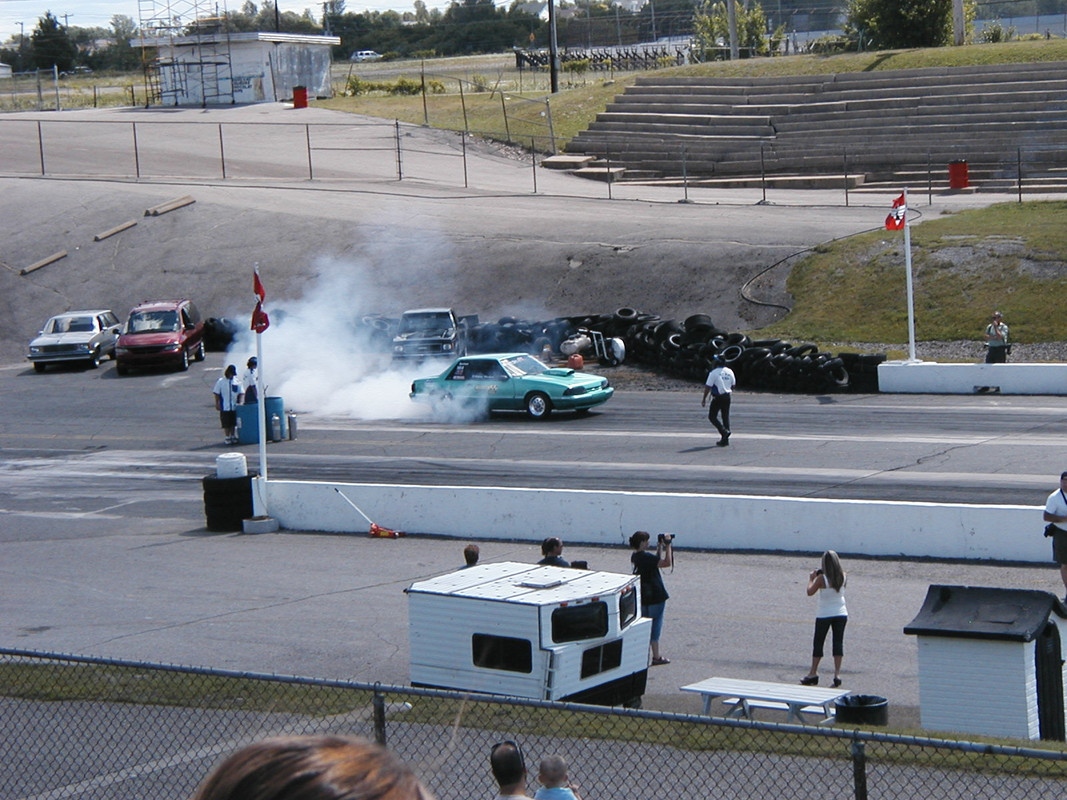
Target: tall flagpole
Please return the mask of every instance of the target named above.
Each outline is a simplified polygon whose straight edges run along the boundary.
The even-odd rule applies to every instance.
[[[266,443],[266,417],[265,413],[266,397],[264,391],[262,343],[262,333],[256,332],[256,348],[257,358],[256,379],[258,406],[259,471],[262,479],[266,482],[267,476]]]
[[[909,362],[914,362],[918,360],[916,356],[913,285],[910,234],[910,228],[907,217],[907,187],[903,189],[904,205],[904,230],[906,277],[906,283],[908,314],[909,342]]]

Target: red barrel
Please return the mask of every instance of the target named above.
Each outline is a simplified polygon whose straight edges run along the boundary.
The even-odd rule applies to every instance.
[[[969,187],[969,179],[968,162],[965,160],[954,160],[948,164],[949,184],[949,189],[965,189]]]
[[[568,361],[568,367],[574,370],[582,370],[584,366],[584,360],[582,355],[576,353],[569,356]]]
[[[293,86],[293,105],[294,109],[308,108],[308,99],[307,88],[304,86]]]

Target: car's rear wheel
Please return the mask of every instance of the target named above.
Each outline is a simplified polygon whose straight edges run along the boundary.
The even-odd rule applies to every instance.
[[[45,370],[47,365],[43,362],[34,362],[33,365],[35,372],[39,373],[43,373]]]
[[[197,362],[201,362],[205,360],[205,346],[203,341],[201,340],[197,347],[194,358]]]
[[[534,392],[527,396],[525,404],[527,415],[534,419],[542,419],[548,416],[551,412],[552,408],[548,396],[540,392]]]

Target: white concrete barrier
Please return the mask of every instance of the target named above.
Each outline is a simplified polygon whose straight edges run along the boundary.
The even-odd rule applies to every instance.
[[[678,547],[806,552],[834,551],[877,556],[930,557],[1037,562],[1051,562],[1051,544],[1042,537],[1042,507],[945,504],[700,494],[670,494],[496,487],[428,486],[325,483],[268,480],[262,488],[267,511],[255,491],[257,515],[269,513],[284,529],[367,534],[370,525],[344,498],[381,526],[414,534],[432,534],[470,540],[483,538],[540,541],[548,535],[561,535],[568,543],[624,544],[635,529],[678,534]]]
[[[993,391],[1003,394],[1060,395],[1067,393],[1067,363],[1024,363],[990,364],[945,363],[918,361],[905,361],[885,361],[878,365],[878,385],[881,393],[973,394],[980,391]]]

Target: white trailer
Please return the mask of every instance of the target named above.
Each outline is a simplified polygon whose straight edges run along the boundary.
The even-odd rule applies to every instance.
[[[408,589],[411,684],[417,686],[454,689],[512,696],[603,705],[638,705],[646,687],[651,621],[640,614],[638,577],[634,575],[508,562],[474,566],[412,584]]]

